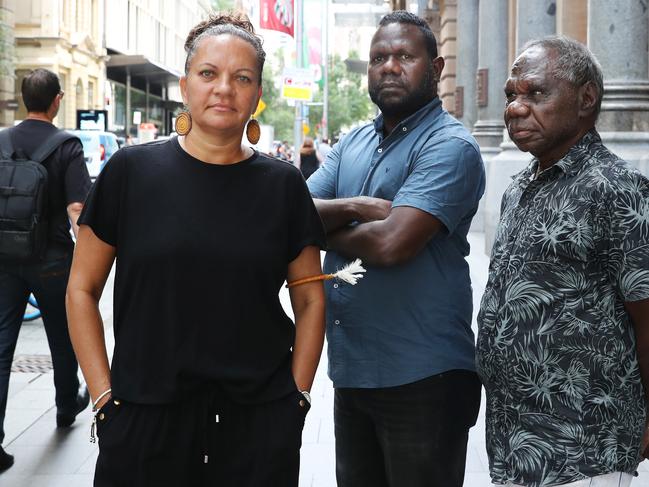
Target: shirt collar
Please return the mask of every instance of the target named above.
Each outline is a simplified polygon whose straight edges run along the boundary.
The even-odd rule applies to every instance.
[[[591,128],[568,152],[564,157],[554,165],[561,170],[568,176],[576,174],[582,167],[591,152],[589,149],[594,144],[601,144],[601,139],[595,128]]]
[[[427,116],[432,112],[441,111],[441,101],[437,95],[432,101],[425,105],[414,113],[403,120],[393,129],[393,133],[397,131],[398,128],[402,127],[406,127],[407,131],[409,131],[416,126]],[[383,138],[383,131],[384,119],[383,114],[379,114],[373,121],[375,132],[380,136],[378,137]]]
[[[591,128],[575,145],[571,147],[567,154],[553,165],[542,173],[548,177],[552,174],[557,174],[560,170],[567,176],[575,175],[582,167],[584,163],[588,158],[591,146],[595,144],[601,144],[601,139],[595,128]],[[520,182],[526,182],[531,180],[538,170],[539,162],[537,158],[533,158],[525,170],[512,177]]]

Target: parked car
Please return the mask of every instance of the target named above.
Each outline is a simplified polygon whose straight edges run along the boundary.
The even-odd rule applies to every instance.
[[[81,139],[83,147],[85,160],[91,179],[95,179],[108,161],[119,148],[116,135],[110,132],[97,131],[91,130],[74,130],[69,131]]]

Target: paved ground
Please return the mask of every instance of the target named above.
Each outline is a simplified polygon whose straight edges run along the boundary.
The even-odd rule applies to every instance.
[[[54,392],[51,373],[15,373],[11,375],[10,394],[5,424],[6,436],[4,448],[16,457],[15,466],[0,476],[0,487],[91,487],[97,451],[96,446],[88,442],[91,419],[90,410],[81,414],[73,427],[66,430],[56,430],[55,423]],[[326,356],[324,353],[312,392],[313,406],[307,417],[303,440],[300,487],[334,487],[334,440],[332,411],[333,393],[331,384],[326,375]],[[476,427],[471,430],[465,487],[486,487],[490,485],[487,470],[487,461],[484,443],[484,406]],[[488,260],[483,252],[484,243],[482,234],[471,234],[472,253],[469,258],[474,289],[475,311],[486,283]],[[47,343],[40,321],[23,324],[15,356],[49,354]],[[106,322],[108,342],[112,346],[111,318],[112,314],[112,276],[100,306]],[[633,487],[649,486],[649,470],[644,462],[640,467],[640,477],[634,481]],[[282,296],[283,303],[288,304],[288,296],[286,292]]]

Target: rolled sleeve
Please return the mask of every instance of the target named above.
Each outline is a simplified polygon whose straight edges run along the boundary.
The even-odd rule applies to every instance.
[[[484,191],[485,183],[484,167],[479,151],[465,140],[455,137],[450,137],[442,142],[427,145],[418,156],[406,180],[393,200],[393,207],[408,206],[420,209],[438,218],[445,226],[449,233],[453,232],[461,221],[475,212],[479,201]]]
[[[312,196],[319,199],[332,199],[336,197],[336,181],[340,160],[340,142],[331,149],[324,162],[316,172],[312,174],[307,181],[308,188]]]
[[[325,232],[322,222],[313,202],[312,198],[299,172],[298,177],[294,178],[291,193],[293,197],[291,208],[290,228],[288,246],[288,261],[290,262],[294,260],[306,246],[316,246],[323,250],[326,245]]]
[[[616,190],[609,200],[608,207],[610,217],[608,251],[608,270],[616,290],[624,301],[630,302],[643,300],[649,298],[649,181],[639,173],[631,172],[620,178]]]

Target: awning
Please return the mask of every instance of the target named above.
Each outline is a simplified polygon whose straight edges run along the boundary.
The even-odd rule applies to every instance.
[[[156,63],[141,55],[130,55],[116,54],[110,56],[106,63],[109,73],[113,70],[126,72],[128,70],[132,78],[142,78],[159,83],[163,82],[178,81],[182,73],[171,68]]]

